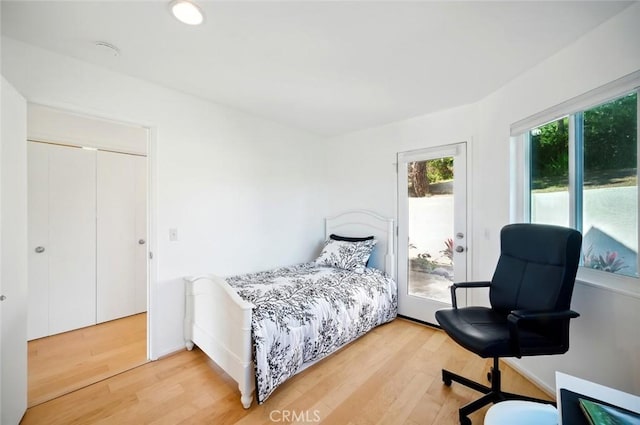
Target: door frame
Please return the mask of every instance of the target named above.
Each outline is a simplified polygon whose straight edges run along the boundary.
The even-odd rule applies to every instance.
[[[67,104],[63,104],[44,102],[30,102],[27,98],[27,104],[32,104],[54,109],[58,111],[87,118],[108,121],[125,125],[136,126],[146,129],[147,185],[146,189],[147,203],[147,256],[146,260],[147,276],[147,333],[146,337],[147,359],[153,361],[159,358],[157,349],[154,344],[155,340],[155,334],[154,311],[158,303],[156,293],[158,278],[158,261],[156,260],[157,246],[157,158],[158,154],[157,150],[158,132],[156,124],[134,120],[123,116],[99,114],[94,111],[87,111],[81,108],[72,108]],[[38,138],[36,141],[58,143]],[[68,145],[78,145],[72,142]]]
[[[417,317],[408,310],[415,310],[423,300],[411,295],[402,295],[399,291],[408,291],[408,244],[401,241],[408,241],[408,226],[406,221],[408,216],[408,204],[402,202],[405,198],[402,193],[407,190],[407,171],[405,165],[409,162],[426,160],[457,155],[461,148],[464,160],[464,167],[456,170],[456,175],[464,185],[462,189],[464,196],[464,217],[456,219],[465,227],[464,245],[466,258],[463,270],[464,275],[461,281],[459,270],[453,281],[457,282],[469,280],[471,274],[472,256],[472,237],[471,222],[469,213],[471,201],[471,144],[469,140],[454,143],[430,146],[418,149],[397,153],[397,206],[398,230],[397,263],[398,301],[399,315],[421,322],[438,326],[431,312]],[[457,290],[457,296],[458,306],[466,306],[468,301],[466,290]],[[437,301],[428,301],[431,305],[432,313],[439,308],[445,308],[451,306]],[[459,192],[461,188],[457,188],[454,193]],[[454,235],[454,243],[457,242]]]

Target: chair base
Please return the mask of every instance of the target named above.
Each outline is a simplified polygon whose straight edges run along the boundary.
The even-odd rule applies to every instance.
[[[459,409],[459,419],[461,425],[471,425],[472,423],[468,415],[491,403],[496,403],[507,400],[520,400],[536,402],[555,405],[555,402],[502,391],[501,388],[501,373],[499,369],[499,359],[494,357],[494,364],[488,377],[491,382],[491,387],[486,386],[454,373],[444,369],[442,371],[442,380],[445,385],[450,386],[454,381],[484,394],[481,398],[471,402]]]

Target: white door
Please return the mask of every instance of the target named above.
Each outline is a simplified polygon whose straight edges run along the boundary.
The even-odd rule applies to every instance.
[[[127,154],[99,151],[98,156],[97,189],[97,250],[98,254],[97,273],[97,322],[99,323],[146,311],[146,179],[140,181],[146,171],[146,158]]]
[[[5,79],[1,77],[0,169],[0,300],[0,407],[0,423],[4,425],[18,424],[26,411],[27,403],[27,222],[27,204],[26,101]]]
[[[466,230],[467,224],[466,199],[466,143],[456,144],[398,154],[398,266],[399,314],[425,322],[436,324],[435,311],[451,305],[450,287],[453,282],[466,281],[468,239]],[[457,292],[459,305],[467,304],[463,290]]]
[[[49,155],[49,246],[44,248],[49,251],[49,333],[54,334],[95,324],[96,318],[95,298],[96,240],[96,225],[95,221],[96,199],[95,179],[96,173],[96,151],[52,145],[48,145]]]
[[[79,148],[28,142],[29,166],[29,214],[28,256],[29,266],[29,340],[95,324],[96,320],[95,298],[96,236],[95,212],[96,208],[96,152]]]

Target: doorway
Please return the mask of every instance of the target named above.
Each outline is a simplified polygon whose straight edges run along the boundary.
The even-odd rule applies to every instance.
[[[424,322],[435,324],[435,311],[451,305],[450,287],[452,283],[466,280],[468,239],[467,234],[467,175],[466,142],[398,154],[398,302],[399,314]],[[458,305],[466,305],[465,293],[459,292]]]
[[[149,248],[148,242],[149,204],[148,129],[65,112],[38,105],[29,105],[28,140],[28,262],[29,269],[28,350],[28,403],[29,407],[148,362],[148,312]]]

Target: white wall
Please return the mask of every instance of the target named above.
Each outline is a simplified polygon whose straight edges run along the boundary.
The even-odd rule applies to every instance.
[[[363,131],[340,136],[329,140],[330,207],[334,210],[349,207],[366,207],[396,217],[396,176],[392,164],[397,152],[466,140],[471,142],[470,196],[469,207],[473,243],[471,249],[473,280],[484,280],[491,277],[499,254],[499,230],[509,222],[510,192],[510,127],[512,123],[640,69],[640,4],[635,4],[539,65],[514,80],[493,94],[475,104]],[[640,340],[637,336],[640,325],[640,299],[608,290],[577,283],[572,307],[583,315],[572,323],[572,349],[565,355],[517,360],[515,364],[533,379],[551,391],[555,388],[554,372],[558,370],[631,392],[640,393]],[[477,291],[470,302],[487,304],[486,293]]]
[[[212,272],[223,275],[252,271],[309,260],[315,253],[323,236],[324,196],[322,179],[322,161],[316,161],[323,155],[316,136],[227,108],[6,38],[2,38],[2,73],[30,102],[99,117],[151,127],[150,165],[153,182],[151,191],[152,227],[157,232],[149,234],[150,247],[154,254],[151,273],[152,281],[152,357],[161,356],[181,348],[184,300],[182,279],[184,275]],[[177,228],[179,241],[169,243],[168,228]]]
[[[370,209],[386,216],[396,216],[397,205],[396,198],[397,186],[396,171],[397,153],[418,149],[467,141],[469,146],[473,151],[473,119],[475,111],[475,106],[462,106],[457,108],[404,121],[335,137],[328,140],[327,179],[330,188],[329,206],[334,213],[344,209],[357,208]]]
[[[496,236],[500,225],[508,220],[509,194],[508,178],[509,142],[509,128],[510,124],[617,79],[640,69],[640,3],[636,3],[564,49],[491,95],[479,104],[478,133],[479,144],[485,148],[481,150],[479,162],[490,164],[482,173],[476,175],[478,192],[474,218],[479,233],[486,227]],[[554,372],[557,370],[640,395],[640,340],[638,332],[640,325],[640,298],[577,282],[571,307],[581,313],[581,317],[573,321],[571,327],[571,350],[563,356],[528,358],[515,361],[516,365],[547,388],[554,389]],[[487,253],[486,259],[478,261],[478,277],[486,277],[490,271],[491,260],[498,255],[496,241],[477,238],[476,252]]]

